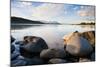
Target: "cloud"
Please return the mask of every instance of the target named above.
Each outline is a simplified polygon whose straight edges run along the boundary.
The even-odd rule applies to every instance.
[[[87,16],[93,16],[94,18],[95,14],[95,7],[93,6],[82,6],[81,5],[80,10],[77,11],[77,14],[82,17],[87,17],[85,16],[89,17]]]
[[[32,4],[32,2],[28,2],[22,1],[22,4],[25,6],[31,6]]]
[[[95,9],[94,11],[95,7],[93,6],[87,6],[73,5],[60,4],[50,3],[38,3],[30,2],[26,2],[20,1],[22,2],[17,1],[19,2],[11,2],[11,15],[14,16],[25,18],[33,20],[37,20],[52,21],[57,21],[63,23],[63,22],[65,23],[69,22],[67,23],[71,22],[86,18],[89,16],[94,16],[93,17],[94,19],[95,13]],[[91,17],[89,17],[90,20]]]
[[[32,14],[32,10],[34,6],[32,6],[32,2],[23,2],[17,1],[19,2],[11,2],[11,16],[14,16],[26,18],[31,19],[29,18]]]
[[[46,4],[42,4],[42,5],[37,7],[33,9],[33,17],[36,19],[49,20],[54,19],[58,17],[63,15],[64,13],[67,14],[67,11],[65,11],[64,6],[63,4],[53,4],[50,3]]]

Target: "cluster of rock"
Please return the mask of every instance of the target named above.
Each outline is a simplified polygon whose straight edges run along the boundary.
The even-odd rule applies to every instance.
[[[64,40],[64,47],[63,49],[61,48],[62,49],[58,48],[60,49],[56,48],[48,48],[48,47],[45,41],[41,37],[33,36],[25,36],[23,39],[23,41],[17,41],[19,42],[14,41],[17,40],[11,36],[11,65],[14,66],[21,66],[25,65],[23,66],[30,65],[35,65],[50,64],[66,63],[75,62],[82,62],[95,61],[95,35],[94,31],[91,31],[80,33],[77,31],[75,32],[74,32],[71,34],[66,36],[66,34],[63,38]]]
[[[74,32],[68,35],[66,35],[63,37],[64,41],[64,48],[67,52],[75,57],[78,57],[79,61],[84,61],[85,58],[85,61],[89,61],[87,60],[92,61],[90,60],[95,61],[95,31],[89,31],[81,33],[80,33],[77,31]]]

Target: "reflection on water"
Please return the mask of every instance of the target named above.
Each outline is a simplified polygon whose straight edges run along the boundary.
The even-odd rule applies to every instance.
[[[82,32],[86,31],[95,30],[95,26],[93,25],[16,25],[18,26],[15,25],[10,26],[12,27],[11,30],[12,28],[11,33],[11,35],[17,39],[18,40],[22,40],[24,36],[29,35],[38,36],[43,38],[47,43],[50,48],[56,48],[54,47],[59,48],[63,47],[63,39],[62,41],[63,36],[68,34],[77,30],[77,31]]]
[[[14,24],[16,25],[11,25],[11,29],[13,30],[18,29],[23,29],[28,28],[34,26],[34,27],[41,26],[43,25],[36,24],[38,25],[27,24],[29,25],[23,24]]]
[[[95,27],[93,26],[95,25],[79,25],[83,28],[90,28],[90,29]]]

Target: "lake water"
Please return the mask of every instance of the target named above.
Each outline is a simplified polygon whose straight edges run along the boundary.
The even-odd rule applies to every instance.
[[[35,25],[27,25],[23,24],[25,25],[22,24],[20,25],[11,25],[11,35],[18,40],[23,40],[23,37],[28,35],[42,37],[46,42],[50,48],[62,48],[63,46],[63,36],[66,35],[70,34],[72,32],[76,31],[76,30],[80,32],[88,31],[93,30],[95,30],[95,26],[93,25],[48,25],[46,24],[42,25],[44,24],[39,25],[41,24]]]

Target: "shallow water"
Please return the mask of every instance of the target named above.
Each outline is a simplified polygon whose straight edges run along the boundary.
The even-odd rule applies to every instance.
[[[30,25],[20,24],[22,25],[11,25],[11,35],[17,39],[18,40],[23,40],[23,37],[29,35],[34,36],[38,36],[43,38],[46,42],[50,48],[62,48],[63,46],[63,39],[62,39],[64,35],[66,35],[77,30],[77,31],[82,32],[86,31],[95,30],[95,26],[93,25],[51,25],[43,24],[45,25],[41,24],[34,25],[30,24],[32,25],[28,24]]]

